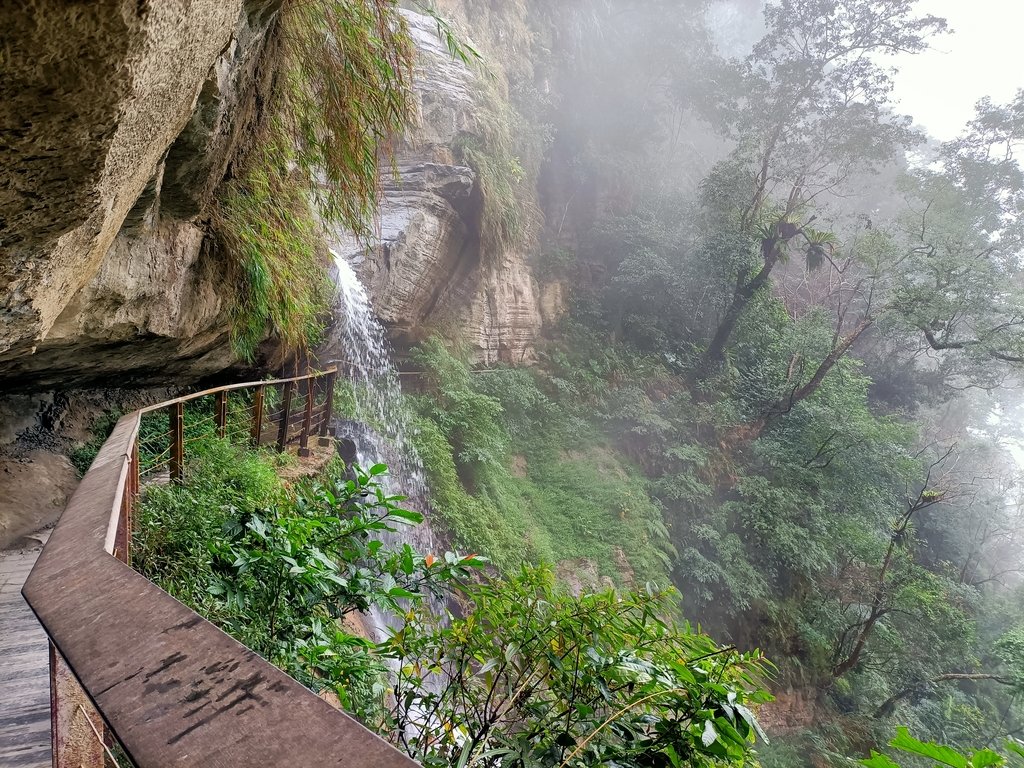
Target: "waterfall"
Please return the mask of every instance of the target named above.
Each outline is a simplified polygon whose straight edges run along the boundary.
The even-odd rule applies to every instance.
[[[347,378],[354,386],[356,420],[336,418],[331,427],[336,438],[350,440],[355,444],[357,462],[366,469],[376,463],[387,463],[389,472],[382,481],[388,494],[407,496],[402,505],[425,515],[424,522],[417,526],[398,525],[394,533],[382,532],[381,538],[388,547],[407,543],[423,555],[434,550],[434,539],[427,518],[427,488],[422,464],[408,437],[410,430],[401,402],[401,388],[391,349],[383,328],[375,316],[369,296],[349,262],[333,250],[338,296],[335,329],[321,351],[320,357],[325,364],[336,364],[342,377]],[[396,626],[396,618],[374,608],[369,615],[379,640],[383,640],[388,628]],[[438,601],[435,610],[444,611],[443,602]]]

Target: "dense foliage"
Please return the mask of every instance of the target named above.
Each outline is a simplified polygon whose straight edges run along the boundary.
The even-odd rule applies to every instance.
[[[626,586],[650,580],[665,581],[670,547],[658,508],[644,492],[642,477],[630,460],[616,457],[598,429],[564,412],[528,371],[511,369],[473,374],[467,364],[434,339],[417,350],[416,361],[423,366],[423,394],[410,400],[419,415],[415,444],[427,470],[433,506],[458,543],[486,553],[499,566],[514,571],[522,561],[564,563],[568,572],[610,581]]]
[[[556,589],[551,572],[527,567],[501,582],[468,585],[459,596],[472,607],[464,616],[451,621],[425,610],[413,614],[385,647],[398,664],[392,732],[400,745],[430,768],[454,765],[527,766],[619,766],[744,764],[760,727],[750,707],[765,700],[764,694],[751,690],[761,670],[760,655],[717,647],[708,637],[662,619],[672,612],[670,593],[654,591],[608,591],[574,597]]]
[[[1024,92],[1006,105],[985,100],[957,140],[930,144],[893,102],[889,55],[922,51],[947,25],[907,0],[775,0],[746,46],[708,27],[709,2],[534,4],[537,22],[557,30],[545,62],[565,98],[533,99],[538,115],[515,115],[499,93],[480,117],[486,141],[454,148],[479,175],[481,258],[493,266],[513,247],[532,249],[537,275],[571,293],[571,307],[532,368],[474,370],[454,340],[430,339],[411,354],[421,375],[408,400],[438,530],[493,562],[500,580],[464,580],[464,561],[389,548],[376,533],[412,517],[380,489],[374,472],[281,488],[258,458],[239,462],[212,446],[203,473],[221,480],[148,493],[140,541],[146,573],[313,687],[332,687],[343,704],[427,765],[675,765],[749,760],[750,712],[761,647],[778,665],[779,706],[796,712],[759,759],[765,766],[840,764],[873,751],[870,768],[924,759],[962,768],[1004,764],[1020,753],[1008,736],[1024,733],[1024,604],[1019,415],[1013,395],[1024,359],[1024,176],[1015,155],[1024,143]],[[298,35],[275,87],[286,113],[266,119],[267,141],[237,168],[220,203],[222,234],[242,260],[235,340],[248,355],[269,325],[293,344],[309,336],[324,296],[312,206],[360,232],[372,207],[380,150],[405,121],[409,50],[391,1],[358,1],[291,8]],[[539,225],[515,143],[530,124],[551,126],[539,194],[550,220]],[[380,646],[346,633],[338,619],[374,606],[406,615],[404,626]],[[461,609],[448,625],[422,600],[436,583],[455,594]],[[678,607],[642,584],[670,580],[682,593]],[[680,620],[693,619],[731,646],[722,650]],[[908,724],[922,742],[902,730],[884,751],[896,723]],[[559,592],[542,562],[579,597]],[[508,103],[531,104],[531,93],[511,94]],[[397,662],[396,679],[388,681],[384,661]]]
[[[510,578],[469,577],[484,564],[477,556],[418,554],[407,544],[388,544],[397,525],[417,524],[422,516],[398,506],[403,498],[387,494],[381,482],[386,467],[346,468],[335,461],[319,475],[285,486],[277,477],[271,455],[243,450],[215,437],[198,439],[188,483],[149,487],[140,501],[133,553],[136,567],[168,591],[311,688],[332,693],[339,704],[428,766],[582,766],[612,760],[623,766],[742,763],[749,758],[759,727],[751,706],[769,698],[760,690],[761,655],[718,647],[707,636],[671,621],[670,593],[653,589],[571,595],[556,587],[552,572],[542,567],[525,568]],[[381,643],[345,618],[354,612],[405,618]],[[444,598],[460,605],[458,619],[445,610]]]
[[[759,41],[727,48],[704,3],[615,4],[548,12],[545,19],[562,31],[550,60],[567,91],[543,116],[554,130],[542,191],[549,216],[536,249],[537,275],[572,290],[569,315],[544,346],[536,369],[474,371],[460,359],[457,344],[425,343],[413,357],[425,373],[412,400],[437,517],[456,540],[481,551],[509,573],[537,556],[555,560],[570,582],[590,568],[620,584],[668,571],[683,596],[682,613],[739,648],[763,647],[781,670],[775,688],[805,709],[761,758],[766,765],[798,765],[881,749],[899,722],[920,736],[978,755],[1024,729],[1019,634],[1024,615],[1019,577],[1021,504],[1015,400],[1024,340],[1023,178],[1015,154],[1024,142],[1024,95],[1003,106],[986,100],[956,141],[929,144],[893,106],[889,54],[922,51],[947,25],[912,2],[781,0],[767,5]],[[580,482],[565,482],[580,459]]]

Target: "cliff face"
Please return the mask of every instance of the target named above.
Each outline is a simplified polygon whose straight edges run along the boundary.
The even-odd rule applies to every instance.
[[[81,3],[35,0],[22,9],[0,11],[4,58],[0,94],[0,290],[0,545],[57,517],[77,478],[64,453],[87,440],[99,414],[163,398],[145,387],[184,387],[236,364],[228,342],[228,307],[235,287],[226,280],[225,257],[209,234],[210,202],[254,123],[272,64],[268,33],[282,0],[163,0],[157,4],[118,0]],[[541,290],[530,271],[527,249],[481,246],[481,183],[472,169],[457,162],[459,141],[483,138],[480,115],[486,76],[453,59],[439,39],[434,21],[411,13],[407,16],[417,46],[416,89],[420,121],[397,148],[398,176],[384,175],[379,240],[369,251],[339,233],[332,245],[357,262],[383,320],[400,344],[416,342],[435,330],[464,340],[480,362],[529,362],[544,321],[559,313],[558,287]],[[457,2],[442,10],[490,43],[506,39],[481,16],[482,26]],[[15,491],[43,487],[54,493],[22,495]],[[503,69],[492,69],[503,88],[508,82]]]
[[[201,215],[227,165],[257,79],[254,70],[275,3],[234,0],[170,0],[161,3],[101,2],[86,4],[39,0],[24,9],[1,13],[8,58],[0,85],[0,123],[10,140],[0,150],[0,248],[0,388],[21,390],[98,384],[116,373],[121,383],[165,382],[181,376],[193,378],[230,364],[218,264],[202,230]]]
[[[406,15],[417,49],[415,86],[419,123],[404,139],[397,151],[397,178],[389,168],[382,178],[383,196],[381,206],[379,239],[368,249],[342,234],[331,244],[336,252],[357,263],[380,316],[400,346],[416,343],[435,331],[461,339],[479,363],[533,361],[535,343],[543,325],[541,291],[527,262],[527,248],[498,248],[482,243],[480,233],[481,189],[473,169],[456,163],[458,144],[471,140],[486,142],[480,119],[484,91],[483,76],[453,58],[438,37],[434,20],[410,12]]]
[[[83,5],[39,0],[26,12],[3,13],[4,38],[11,54],[0,87],[0,123],[12,140],[0,148],[0,318],[0,391],[36,391],[54,388],[187,383],[230,366],[233,361],[228,345],[225,270],[205,226],[210,200],[244,134],[259,91],[266,33],[281,0],[170,0],[161,3],[101,2]],[[407,14],[418,51],[415,87],[421,121],[398,148],[398,177],[384,177],[379,242],[368,252],[341,237],[335,245],[357,260],[382,318],[400,344],[416,342],[435,329],[463,339],[480,362],[532,360],[534,343],[542,327],[541,294],[523,252],[486,250],[480,246],[480,190],[472,170],[455,162],[457,142],[481,135],[478,115],[484,76],[450,57],[429,18]],[[444,10],[471,23],[472,19],[460,5]],[[502,38],[485,24],[479,30],[485,40]]]

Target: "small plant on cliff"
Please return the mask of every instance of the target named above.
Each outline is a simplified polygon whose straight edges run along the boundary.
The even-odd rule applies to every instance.
[[[477,183],[481,197],[480,228],[481,245],[485,258],[499,256],[504,252],[529,243],[537,229],[540,213],[534,197],[532,176],[537,170],[531,166],[527,171],[521,158],[524,151],[537,152],[533,145],[540,141],[532,135],[522,118],[504,95],[499,92],[494,75],[486,74],[479,79],[482,104],[476,113],[476,132],[457,137],[454,148],[459,161],[468,165],[477,173]]]

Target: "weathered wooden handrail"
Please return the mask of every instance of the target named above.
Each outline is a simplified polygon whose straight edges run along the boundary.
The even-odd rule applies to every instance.
[[[51,640],[51,693],[54,698],[54,766],[102,766],[104,745],[96,743],[104,725],[138,768],[174,766],[346,766],[350,768],[410,768],[416,764],[353,719],[339,711],[133,570],[126,562],[130,533],[132,502],[138,491],[138,437],[142,414],[211,394],[310,379],[300,378],[243,384],[209,390],[135,411],[121,418],[73,495],[22,590]],[[69,713],[59,699],[70,686],[80,686],[85,695]],[[90,701],[103,721],[90,719]],[[76,744],[76,739],[92,739],[92,745]],[[76,713],[81,722],[66,722]]]

